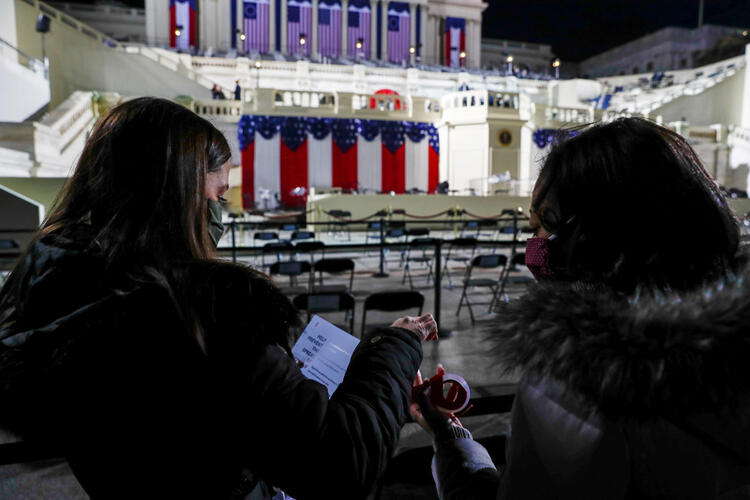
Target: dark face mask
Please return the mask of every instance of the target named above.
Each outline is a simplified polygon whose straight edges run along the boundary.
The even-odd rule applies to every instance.
[[[222,222],[222,205],[217,201],[213,199],[208,199],[207,202],[208,213],[209,233],[211,239],[215,247],[218,247],[218,244],[224,232],[224,226]]]
[[[527,267],[537,281],[555,276],[549,265],[549,242],[555,238],[555,235],[551,235],[549,238],[539,237],[528,238],[526,244],[525,263]]]

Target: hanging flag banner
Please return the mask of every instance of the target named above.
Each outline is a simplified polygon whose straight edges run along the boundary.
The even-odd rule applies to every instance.
[[[269,53],[269,13],[270,5],[268,0],[254,0],[252,1],[245,1],[243,5],[243,27],[245,36],[244,49],[246,53],[252,52],[265,53]]]
[[[196,46],[196,37],[197,33],[196,24],[196,0],[170,0],[169,8],[170,16],[170,47],[186,50]]]
[[[311,187],[336,187],[361,193],[403,193],[408,190],[433,194],[437,188],[439,172],[439,142],[437,130],[432,124],[413,122],[351,119],[284,117],[245,115],[240,120],[238,133],[242,165],[242,196],[244,208],[275,208],[280,204],[286,207],[302,206]]]
[[[465,65],[465,58],[460,57],[461,53],[466,51],[465,38],[465,19],[452,17],[447,17],[445,24],[445,65],[452,67],[460,67]]]
[[[409,4],[400,2],[389,2],[388,7],[387,25],[388,31],[387,45],[388,47],[388,61],[396,63],[401,63],[409,60],[410,36],[410,25]]]
[[[348,26],[347,30],[348,50],[348,57],[353,59],[366,60],[370,60],[371,34],[371,9],[369,0],[353,0],[349,2],[348,11]],[[357,47],[358,41],[362,47]]]
[[[342,18],[342,12],[340,3],[336,0],[324,0],[319,3],[318,18],[318,51],[322,57],[338,58],[341,54],[341,40]]]
[[[303,55],[309,57],[311,53],[312,35],[312,3],[302,0],[289,0],[287,8],[287,50],[290,55]]]

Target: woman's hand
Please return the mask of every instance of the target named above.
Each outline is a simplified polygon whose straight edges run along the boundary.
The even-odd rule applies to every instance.
[[[405,329],[414,332],[422,341],[437,340],[437,334],[438,330],[436,322],[432,314],[430,312],[419,317],[414,317],[408,316],[397,319],[391,326]]]
[[[444,431],[452,425],[462,426],[458,418],[453,415],[447,416],[433,406],[426,392],[429,388],[429,379],[423,380],[420,372],[418,370],[413,386],[417,388],[415,398],[410,405],[409,412],[413,421],[417,423],[431,436],[435,438],[436,434]],[[438,365],[438,373],[444,370],[442,365]]]

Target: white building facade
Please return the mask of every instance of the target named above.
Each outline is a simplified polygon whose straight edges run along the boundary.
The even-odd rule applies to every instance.
[[[677,70],[692,68],[699,64],[697,60],[704,52],[713,48],[721,41],[729,37],[742,36],[743,29],[716,25],[705,25],[696,29],[676,27],[667,27],[606,51],[580,62],[579,67],[580,74],[592,78],[607,76],[636,74]]]
[[[404,65],[417,63],[453,66],[479,67],[481,55],[481,20],[486,4],[479,0],[455,0],[447,1],[419,0],[393,1],[371,0],[146,0],[146,36],[148,45],[171,47],[188,51],[204,51],[264,58],[309,58],[313,60],[350,60],[356,62],[376,61]]]

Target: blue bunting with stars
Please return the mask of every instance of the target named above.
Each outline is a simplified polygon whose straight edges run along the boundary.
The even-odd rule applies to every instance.
[[[355,145],[357,141],[358,129],[358,125],[354,119],[332,119],[330,124],[331,128],[332,139],[341,151],[345,153]]]
[[[297,117],[284,117],[280,129],[281,136],[282,140],[291,151],[295,151],[307,139],[308,129],[308,123],[305,118]]]
[[[429,146],[439,154],[439,138],[437,130],[433,124],[401,121],[353,119],[319,118],[287,117],[252,115],[243,115],[239,121],[238,136],[240,148],[243,149],[253,142],[255,132],[259,133],[266,140],[273,138],[277,133],[281,133],[282,140],[293,152],[303,143],[309,133],[316,140],[324,140],[330,133],[334,142],[344,153],[356,144],[358,135],[370,143],[380,134],[382,144],[394,154],[404,143],[407,136],[413,143],[420,143],[426,136],[429,141]],[[534,140],[540,148],[545,146],[539,144],[542,140],[551,142],[554,138],[549,139],[547,134],[556,134],[560,131],[546,130],[536,130],[534,134]]]

